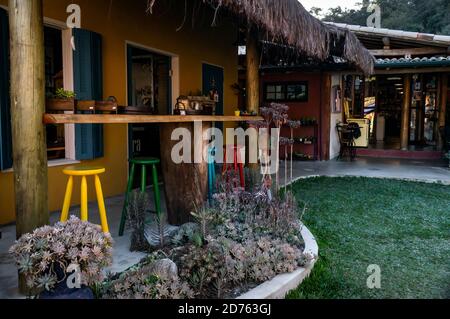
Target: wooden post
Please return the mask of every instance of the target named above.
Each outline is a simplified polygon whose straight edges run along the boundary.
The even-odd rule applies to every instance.
[[[401,150],[408,150],[409,140],[409,131],[410,125],[409,121],[410,117],[411,95],[411,75],[404,75],[404,96],[402,108],[401,132]]]
[[[16,231],[18,239],[23,234],[31,232],[36,228],[49,223],[49,217],[47,196],[48,184],[47,173],[46,132],[43,122],[43,115],[45,111],[45,89],[43,19],[43,0],[9,0],[9,7],[11,59],[11,100],[14,179],[16,211]]]
[[[445,135],[445,131],[441,130],[441,128],[445,128],[446,124],[447,101],[448,95],[448,74],[446,73],[442,73],[440,81],[441,85],[440,86],[441,90],[440,95],[440,99],[439,104],[440,102],[439,113],[439,132],[441,132]],[[439,138],[439,145],[441,149],[445,146],[444,143],[444,138],[445,137],[440,134],[438,134]]]
[[[246,88],[247,92],[247,110],[250,112],[259,112],[260,102],[260,82],[259,73],[261,56],[259,44],[258,32],[253,26],[249,25],[247,33],[246,54],[247,67],[246,71],[247,83]]]

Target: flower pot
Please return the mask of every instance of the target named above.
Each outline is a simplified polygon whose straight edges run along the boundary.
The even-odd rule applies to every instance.
[[[76,103],[76,111],[81,112],[89,111],[94,112],[96,103],[94,100],[77,100]]]
[[[235,116],[238,117],[242,114],[241,113],[240,111],[235,111]]]
[[[46,110],[47,112],[51,112],[74,111],[75,102],[74,99],[58,99],[52,98],[46,100]]]
[[[117,113],[118,111],[118,105],[116,102],[110,101],[96,101],[95,106],[95,110],[99,112],[110,113]]]
[[[39,294],[39,299],[43,299],[52,300],[50,299],[59,300],[87,299],[95,299],[93,291],[88,287],[82,285],[80,289],[76,288],[70,289],[67,284],[67,279],[70,274],[66,274],[62,268],[56,263],[53,270],[56,275],[58,284],[50,291],[44,291]]]

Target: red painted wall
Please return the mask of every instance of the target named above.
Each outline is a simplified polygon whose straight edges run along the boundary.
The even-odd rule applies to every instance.
[[[261,77],[261,101],[263,105],[267,104],[264,95],[265,84],[273,82],[289,82],[304,81],[308,82],[308,102],[280,102],[289,106],[289,118],[293,120],[299,120],[304,117],[313,118],[317,120],[319,126],[317,132],[317,156],[320,161],[321,129],[320,125],[321,121],[321,99],[322,93],[321,88],[322,78],[320,72],[313,72],[309,73],[301,72],[293,72],[289,73],[263,73]],[[314,136],[314,127],[301,127],[303,128],[296,129],[294,135],[297,137],[305,137]],[[295,152],[299,152],[305,154],[313,156],[314,154],[314,145],[302,145],[295,144]],[[282,136],[290,137],[290,129],[282,129]],[[280,151],[284,154],[284,150]]]

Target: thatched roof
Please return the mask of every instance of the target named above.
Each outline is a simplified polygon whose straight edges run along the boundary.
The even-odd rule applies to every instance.
[[[202,1],[211,5],[218,10],[222,8],[226,9],[244,18],[250,23],[256,25],[267,40],[284,44],[295,47],[301,53],[322,60],[329,58],[331,50],[336,51],[335,45],[342,45],[341,56],[367,74],[373,73],[374,67],[374,58],[367,49],[363,46],[352,32],[330,25],[326,25],[308,13],[298,0],[203,0]],[[156,0],[147,0],[152,4]]]

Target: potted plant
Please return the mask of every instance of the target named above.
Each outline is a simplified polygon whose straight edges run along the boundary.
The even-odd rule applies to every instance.
[[[50,94],[46,101],[46,107],[47,111],[55,111],[53,112],[62,111],[74,111],[75,101],[75,93],[71,91],[67,91],[61,88],[60,88],[56,90],[55,94]]]
[[[93,299],[94,295],[90,288],[104,279],[102,269],[110,265],[112,261],[112,239],[110,235],[102,232],[100,226],[81,221],[73,216],[67,223],[58,223],[54,226],[45,226],[37,229],[32,233],[23,235],[10,249],[19,271],[24,277],[30,292],[42,299]]]

